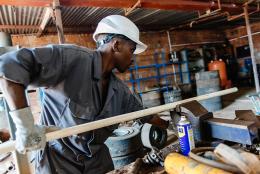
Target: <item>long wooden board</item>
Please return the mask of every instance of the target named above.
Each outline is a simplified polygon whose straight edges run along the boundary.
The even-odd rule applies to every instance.
[[[120,115],[104,119],[91,122],[75,126],[62,129],[57,131],[51,132],[46,134],[47,141],[51,141],[57,139],[63,138],[65,137],[74,135],[93,130],[109,126],[123,122],[132,120],[140,118],[172,109],[176,107],[176,105],[182,104],[193,100],[197,100],[198,101],[207,99],[232,93],[238,91],[238,89],[236,88],[232,88],[228,89],[212,93],[199,96],[179,101],[167,104],[154,107],[151,108],[138,111]],[[15,150],[15,141],[10,141],[0,145],[0,154],[10,152]]]

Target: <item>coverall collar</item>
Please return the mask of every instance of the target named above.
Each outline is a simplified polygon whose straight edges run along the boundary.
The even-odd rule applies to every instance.
[[[93,64],[94,62],[93,68],[94,66],[94,78],[98,80],[100,80],[102,77],[102,57],[100,52],[99,51],[95,51],[94,59]],[[109,86],[112,85],[111,87],[115,90],[117,90],[116,82],[115,84],[117,78],[116,77],[114,73],[112,72],[110,77],[110,81]]]

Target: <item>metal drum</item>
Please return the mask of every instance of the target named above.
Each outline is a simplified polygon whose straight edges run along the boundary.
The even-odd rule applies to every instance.
[[[221,90],[220,85],[220,80],[218,71],[207,71],[203,72],[200,72],[196,73],[195,77],[196,81],[197,91],[197,95],[201,95],[210,93],[215,92]],[[215,97],[213,98],[201,101],[200,102],[209,112],[213,112],[221,109],[222,107],[221,97]]]
[[[151,91],[143,93],[142,94],[142,100],[144,107],[150,108],[151,107],[158,106],[162,104],[162,96],[159,90],[157,91]]]
[[[174,102],[178,101],[182,99],[181,92],[180,88],[175,87],[171,90],[170,90],[163,92],[164,102],[165,104]]]
[[[12,46],[12,44],[11,35],[9,33],[1,32],[0,33],[0,47],[3,47]]]

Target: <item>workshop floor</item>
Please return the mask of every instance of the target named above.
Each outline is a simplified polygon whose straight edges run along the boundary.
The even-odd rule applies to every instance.
[[[235,110],[253,110],[255,113],[255,110],[252,104],[248,98],[247,99],[247,95],[255,93],[255,88],[248,88],[242,87],[244,88],[239,88],[238,92],[223,96],[222,99],[223,109],[218,111],[214,112],[214,117],[230,119],[234,119],[235,117]]]

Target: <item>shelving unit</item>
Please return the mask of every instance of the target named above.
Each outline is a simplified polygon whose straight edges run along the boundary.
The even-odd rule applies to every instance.
[[[165,50],[163,49],[159,52],[160,51],[155,51],[153,57],[154,64],[139,66],[137,62],[136,57],[134,57],[134,66],[130,67],[129,69],[131,73],[130,80],[126,81],[131,83],[132,85],[132,89],[141,95],[143,95],[141,94],[148,91],[144,91],[141,88],[141,82],[156,79],[158,88],[150,90],[149,91],[168,91],[170,87],[173,83],[173,80],[174,76],[178,76],[179,82],[179,83],[183,83],[183,74],[188,73],[189,73],[189,71],[185,72],[182,72],[181,69],[183,65],[187,66],[185,61],[181,62],[174,63],[169,61],[166,61]],[[144,77],[142,75],[139,71],[142,69],[151,69],[149,74]],[[178,70],[174,73],[172,69],[172,66],[176,66],[174,68]],[[169,81],[169,77],[173,79]],[[169,72],[169,69],[171,69],[171,72]],[[153,71],[152,73],[150,72]]]
[[[182,65],[182,70],[183,84],[194,83],[195,81],[195,75],[197,72],[204,71],[205,69],[205,65],[202,52],[202,49],[198,48],[199,49],[184,49],[180,51],[181,55],[182,61],[187,63]]]

